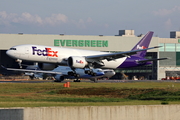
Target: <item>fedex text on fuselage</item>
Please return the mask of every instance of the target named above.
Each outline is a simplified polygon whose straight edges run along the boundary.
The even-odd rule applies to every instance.
[[[50,48],[46,48],[42,50],[37,48],[36,46],[32,46],[32,53],[33,55],[44,56],[54,57],[58,57],[57,52],[58,54],[58,51],[54,51]]]

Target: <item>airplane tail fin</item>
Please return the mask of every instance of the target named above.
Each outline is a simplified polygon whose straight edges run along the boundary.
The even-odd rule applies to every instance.
[[[151,32],[149,32],[136,44],[132,50],[133,52],[133,50],[144,49],[148,48],[152,37],[153,36],[153,32],[149,31]],[[144,58],[146,54],[147,51],[145,50],[146,51],[141,51],[134,55],[131,56],[134,56],[140,57]]]

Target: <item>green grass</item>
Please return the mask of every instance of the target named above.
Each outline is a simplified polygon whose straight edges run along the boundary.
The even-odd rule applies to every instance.
[[[88,83],[84,82],[76,83],[70,83],[70,88],[64,88],[63,85],[65,83],[54,83],[48,82],[50,83],[0,83],[0,107],[34,107],[57,106],[94,106],[125,105],[145,105],[176,104],[180,104],[180,83],[162,82],[147,82],[125,83]]]

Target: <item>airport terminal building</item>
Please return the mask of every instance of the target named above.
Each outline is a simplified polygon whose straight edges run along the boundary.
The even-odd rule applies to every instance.
[[[62,34],[56,35],[34,34],[25,34],[21,33],[17,34],[0,34],[0,42],[1,40],[0,49],[0,64],[9,67],[13,67],[17,68],[18,64],[15,60],[6,55],[6,51],[13,46],[23,44],[32,44],[52,46],[72,48],[81,49],[112,52],[128,51],[132,49],[143,36],[144,35],[134,36],[134,30],[119,30],[119,34],[114,36],[107,36],[99,35],[95,36],[77,35],[66,35]],[[180,32],[176,31],[172,31],[174,32],[170,32],[170,38],[165,38],[153,37],[149,47],[158,46],[162,46],[162,48],[149,50],[146,57],[149,58],[162,58],[167,57],[170,59],[159,61],[154,61],[152,65],[138,67],[122,69],[117,69],[114,78],[118,79],[122,79],[123,75],[126,75],[130,80],[135,76],[142,79],[159,80],[168,76],[176,76],[180,75],[180,36]],[[3,74],[6,72],[3,68],[0,68],[0,73]],[[59,51],[62,52],[64,51]]]

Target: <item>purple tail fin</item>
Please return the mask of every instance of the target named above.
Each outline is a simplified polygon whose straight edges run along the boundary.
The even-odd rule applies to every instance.
[[[145,49],[149,47],[150,42],[153,35],[153,32],[149,31],[151,32],[149,32],[136,44],[132,50]],[[146,54],[147,51],[142,51],[140,52],[139,52],[136,54],[132,56],[143,57],[144,58]]]

